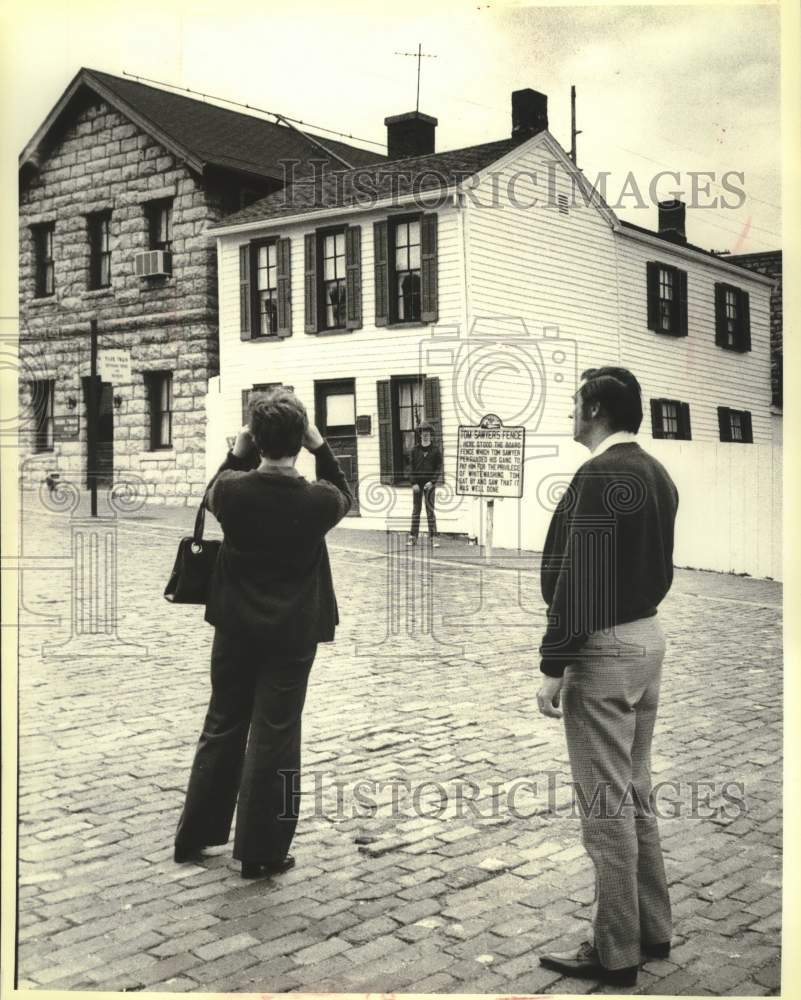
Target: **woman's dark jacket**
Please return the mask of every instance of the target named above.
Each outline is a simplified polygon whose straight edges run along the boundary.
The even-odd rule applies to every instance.
[[[324,535],[342,519],[351,507],[352,497],[342,470],[326,441],[315,452],[317,481],[309,482],[293,468],[286,471],[257,471],[258,457],[240,459],[230,451],[208,493],[206,504],[223,528],[224,539],[209,586],[205,620],[225,632],[269,643],[272,647],[293,651],[307,650],[319,642],[332,641],[339,618]]]

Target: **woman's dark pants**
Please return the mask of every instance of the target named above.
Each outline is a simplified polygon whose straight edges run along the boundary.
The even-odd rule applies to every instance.
[[[286,857],[297,825],[300,791],[301,716],[316,646],[302,654],[282,653],[241,638],[230,636],[216,629],[211,656],[212,695],[193,763],[184,806],[176,834],[176,846],[183,850],[223,844],[228,842],[235,806],[237,815],[233,855],[239,861],[268,864]]]

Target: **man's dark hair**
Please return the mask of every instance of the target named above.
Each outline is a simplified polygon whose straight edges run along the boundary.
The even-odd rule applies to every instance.
[[[588,369],[583,372],[581,378],[585,382],[580,391],[583,415],[587,418],[589,407],[594,403],[598,403],[611,431],[629,431],[635,434],[639,429],[643,417],[640,386],[636,377],[628,370],[621,367],[607,366]]]
[[[249,405],[249,427],[260,454],[272,459],[295,456],[300,451],[304,434],[308,426],[308,419],[305,407],[293,392],[284,388],[278,388],[265,392],[252,395]]]

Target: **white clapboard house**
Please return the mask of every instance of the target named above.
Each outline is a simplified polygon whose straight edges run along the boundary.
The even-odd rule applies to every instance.
[[[686,241],[684,204],[662,203],[657,233],[621,221],[595,192],[547,129],[547,98],[529,88],[512,94],[512,130],[506,139],[449,152],[434,153],[435,118],[417,112],[387,118],[389,160],[375,166],[330,172],[254,203],[209,230],[219,249],[220,373],[209,391],[209,470],[242,420],[250,392],[279,383],[294,386],[345,465],[358,498],[349,526],[404,530],[412,508],[407,469],[417,423],[431,421],[444,447],[444,478],[437,501],[440,531],[485,539],[485,504],[455,492],[458,428],[494,413],[506,425],[526,427],[523,497],[495,502],[494,543],[498,546],[539,550],[558,489],[588,453],[572,442],[570,412],[579,374],[585,367],[621,363],[636,373],[643,387],[645,416],[640,441],[668,466],[682,492],[676,564],[781,578],[780,451],[772,442],[769,337],[770,280],[728,262]]]

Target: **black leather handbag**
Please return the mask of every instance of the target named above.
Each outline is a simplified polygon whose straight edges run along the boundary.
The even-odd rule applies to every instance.
[[[165,598],[172,603],[205,604],[208,585],[213,572],[222,542],[218,540],[203,540],[205,516],[205,494],[196,516],[193,534],[181,539],[173,568],[164,593]]]

